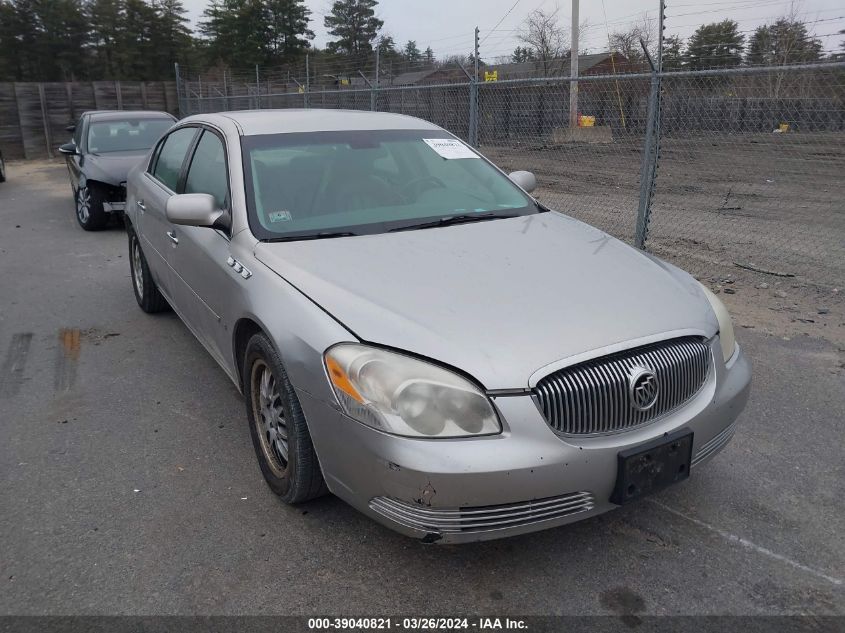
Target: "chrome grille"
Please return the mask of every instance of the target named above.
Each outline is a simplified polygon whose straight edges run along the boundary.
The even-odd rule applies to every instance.
[[[684,337],[653,344],[592,360],[559,370],[540,380],[534,392],[547,421],[552,428],[561,433],[583,435],[608,433],[630,429],[652,421],[680,407],[692,398],[704,385],[711,364],[709,349],[705,341],[698,337]],[[629,380],[634,368],[646,368],[654,371],[658,384],[658,395],[654,406],[645,411],[636,410],[630,402]]]
[[[451,509],[424,507],[386,497],[375,497],[370,502],[370,508],[391,520],[408,527],[428,532],[448,533],[485,531],[515,527],[566,516],[593,509],[595,505],[594,496],[589,492],[574,492],[557,497],[493,506],[457,508]]]

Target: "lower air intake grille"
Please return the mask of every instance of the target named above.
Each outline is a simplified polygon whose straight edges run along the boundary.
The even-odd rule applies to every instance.
[[[457,509],[444,509],[419,506],[386,497],[375,497],[369,503],[371,509],[393,521],[408,527],[428,532],[450,533],[483,531],[515,527],[566,516],[591,509],[595,506],[593,494],[586,492],[576,492],[556,497],[494,506],[468,507]]]

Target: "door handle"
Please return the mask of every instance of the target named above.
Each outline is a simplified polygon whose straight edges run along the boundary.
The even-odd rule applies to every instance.
[[[172,241],[174,245],[178,245],[179,241],[175,234],[175,232],[171,231],[169,231],[165,234],[167,234],[168,238]]]
[[[139,208],[143,211],[147,210],[146,209],[145,205],[143,200],[136,200],[136,204],[138,208]]]

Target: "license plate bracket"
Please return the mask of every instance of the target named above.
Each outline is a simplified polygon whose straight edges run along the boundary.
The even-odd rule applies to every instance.
[[[692,454],[693,432],[687,429],[682,429],[662,436],[644,444],[621,451],[617,455],[617,478],[615,488],[609,500],[620,506],[689,478]]]

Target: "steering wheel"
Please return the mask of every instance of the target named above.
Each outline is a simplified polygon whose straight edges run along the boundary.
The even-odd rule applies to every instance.
[[[417,195],[423,191],[432,188],[446,188],[445,183],[437,177],[432,175],[429,175],[417,178],[410,181],[401,186],[402,192],[407,192]],[[423,186],[427,184],[429,186]]]

